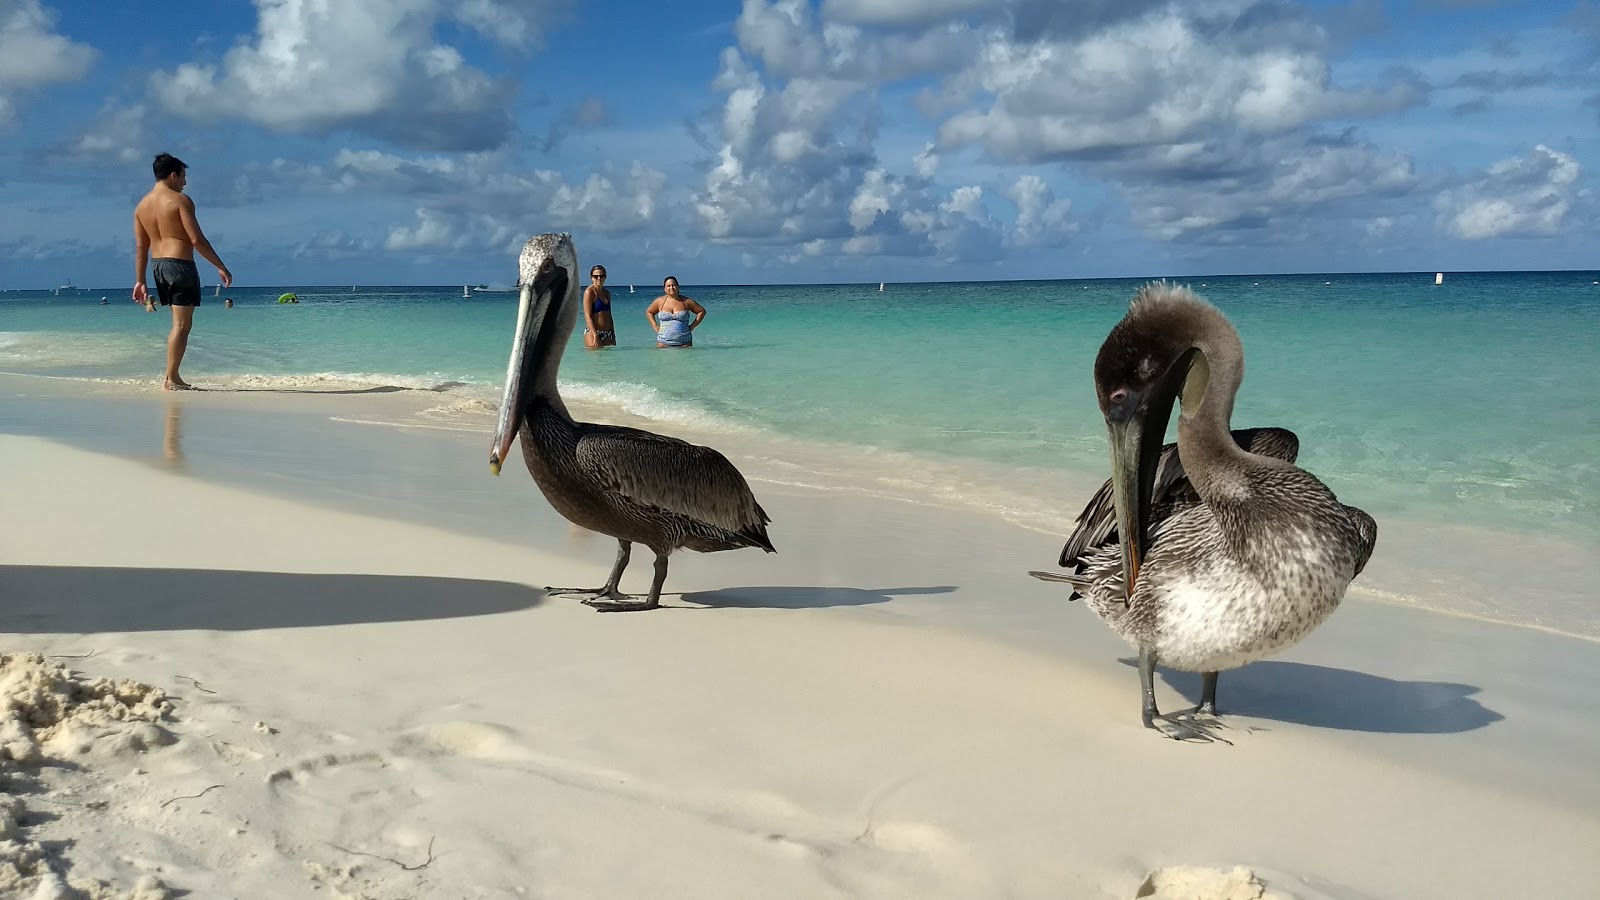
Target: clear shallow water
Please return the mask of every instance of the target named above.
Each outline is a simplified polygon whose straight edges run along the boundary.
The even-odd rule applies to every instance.
[[[1427,274],[1210,277],[1186,281],[1230,315],[1245,341],[1248,373],[1234,414],[1236,425],[1280,424],[1302,435],[1302,462],[1350,502],[1379,515],[1600,541],[1600,474],[1593,459],[1600,433],[1600,370],[1592,364],[1600,329],[1600,272],[1450,274],[1439,288]],[[1061,471],[1098,476],[1105,467],[1104,430],[1089,380],[1094,352],[1138,285],[1138,280],[893,285],[685,287],[711,313],[692,351],[657,351],[642,313],[656,287],[612,286],[620,348],[584,353],[576,336],[563,365],[563,389],[574,399],[704,431],[766,436],[821,452],[870,451],[915,479],[942,479],[964,460],[1024,482]],[[280,288],[234,289],[235,310],[209,296],[199,313],[183,373],[202,385],[336,388],[378,385],[438,389],[467,409],[497,400],[515,314],[514,294],[478,294],[463,300],[459,288]],[[168,314],[147,314],[119,289],[61,297],[41,293],[0,293],[0,371],[105,379],[151,379],[161,371]],[[302,303],[284,307],[273,302],[285,289],[298,291]]]

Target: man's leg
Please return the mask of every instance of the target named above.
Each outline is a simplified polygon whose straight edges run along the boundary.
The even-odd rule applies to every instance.
[[[167,349],[167,363],[164,384],[164,389],[173,390],[189,389],[190,385],[183,381],[178,372],[185,352],[195,310],[195,306],[184,306],[172,304],[173,326],[168,338]]]

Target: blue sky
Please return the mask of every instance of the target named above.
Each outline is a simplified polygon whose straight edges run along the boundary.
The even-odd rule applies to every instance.
[[[617,283],[783,283],[1352,271],[1580,268],[1600,267],[1600,3],[1431,0],[1338,3],[1237,0],[843,0],[670,4],[647,0],[260,0],[186,5],[170,14],[99,0],[0,0],[0,288],[132,283],[130,208],[151,183],[150,158],[163,149],[186,160],[202,224],[241,284],[449,284],[514,280],[514,253],[529,233],[571,230],[584,263],[605,262]]]

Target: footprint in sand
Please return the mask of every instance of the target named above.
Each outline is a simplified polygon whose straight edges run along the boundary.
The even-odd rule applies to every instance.
[[[514,731],[503,726],[463,721],[428,724],[408,730],[397,741],[397,749],[425,755],[452,756],[473,759],[501,761],[527,761],[534,755],[518,742]]]
[[[306,759],[292,765],[275,770],[267,776],[267,782],[270,787],[285,782],[299,782],[326,772],[344,768],[353,765],[376,763],[381,766],[384,762],[382,755],[372,751],[359,751],[347,753],[328,753]]]

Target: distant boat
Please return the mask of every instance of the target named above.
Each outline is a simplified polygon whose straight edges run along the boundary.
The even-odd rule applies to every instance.
[[[878,290],[880,292],[885,292],[885,283],[881,281]]]
[[[219,282],[215,289],[214,296],[220,296],[221,288],[222,290],[222,286]]]
[[[1434,284],[1437,285],[1442,285],[1444,278],[1444,274],[1441,272],[1436,272]]]
[[[69,277],[65,282],[54,289],[54,294],[59,295],[64,292],[72,292],[78,290],[77,286],[73,282]]]
[[[470,298],[472,292],[468,285],[463,285],[462,292],[463,290],[462,296],[465,298]]]
[[[629,290],[630,294],[636,292],[634,291],[634,287],[631,283],[630,286]]]
[[[502,284],[480,284],[473,287],[473,292],[488,293],[508,293],[516,291],[516,287]]]

